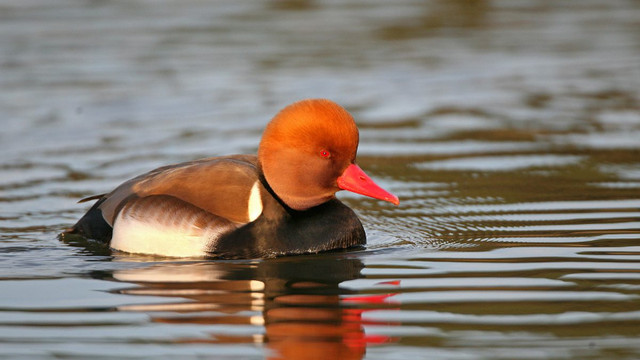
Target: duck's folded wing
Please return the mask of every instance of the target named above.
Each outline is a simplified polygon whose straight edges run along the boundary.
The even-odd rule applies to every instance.
[[[176,216],[182,211],[192,214],[197,209],[205,216],[216,216],[216,221],[209,219],[211,224],[219,223],[222,230],[228,229],[230,224],[239,225],[255,220],[262,210],[258,188],[259,182],[256,157],[252,155],[236,155],[232,156],[205,159],[162,167],[127,181],[108,194],[87,198],[83,200],[99,199],[84,216],[71,228],[66,230],[63,235],[74,234],[108,243],[111,239],[114,225],[122,210],[128,209],[139,224],[147,224],[147,231],[153,230],[148,224],[158,224],[159,212],[145,221],[145,212],[139,210],[145,208],[152,210],[157,206],[167,210],[170,203],[172,207],[169,214]],[[167,196],[159,198],[143,199],[154,196]],[[125,212],[122,216],[133,222]]]
[[[251,221],[253,216],[249,208],[250,201],[255,184],[259,182],[255,156],[243,155],[232,156],[204,159],[160,168],[125,182],[113,191],[105,196],[105,200],[99,205],[102,215],[107,223],[113,226],[119,211],[133,199],[156,195],[168,195],[197,207],[209,213],[237,223],[245,223]]]

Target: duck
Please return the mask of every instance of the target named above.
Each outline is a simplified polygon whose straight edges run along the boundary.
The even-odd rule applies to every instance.
[[[399,205],[398,197],[379,186],[355,163],[360,134],[352,115],[340,105],[328,99],[305,99],[287,106],[277,113],[266,126],[255,155],[232,155],[212,157],[160,167],[126,181],[108,193],[87,197],[78,202],[97,200],[77,223],[63,232],[62,236],[76,235],[103,243],[118,252],[182,258],[191,257],[234,259],[268,258],[365,247],[366,235],[362,224],[355,212],[335,197],[336,192],[344,190]]]

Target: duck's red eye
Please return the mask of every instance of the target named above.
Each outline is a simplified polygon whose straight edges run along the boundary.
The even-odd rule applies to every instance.
[[[321,150],[323,151],[320,151],[320,155],[324,158],[330,158],[331,155],[329,151],[325,150]]]

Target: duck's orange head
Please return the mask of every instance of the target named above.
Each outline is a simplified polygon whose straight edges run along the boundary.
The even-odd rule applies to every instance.
[[[297,210],[304,210],[321,204],[333,198],[336,192],[342,189],[398,204],[398,198],[375,184],[355,163],[359,137],[358,129],[352,117],[344,108],[329,100],[321,99],[308,99],[289,105],[278,113],[267,126],[263,134],[258,151],[259,164],[267,181],[275,193],[290,207]]]

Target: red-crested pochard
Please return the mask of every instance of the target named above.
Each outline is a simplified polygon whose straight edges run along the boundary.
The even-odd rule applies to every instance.
[[[340,189],[399,204],[398,198],[375,184],[355,163],[359,134],[352,116],[338,104],[324,99],[308,99],[287,106],[273,118],[264,131],[257,155],[234,155],[209,158],[162,167],[127,181],[108,194],[89,197],[81,201],[98,200],[80,220],[63,234],[74,234],[108,243],[111,248],[126,252],[181,257],[253,258],[308,253],[362,246],[367,240],[361,223],[353,211],[334,197]]]

